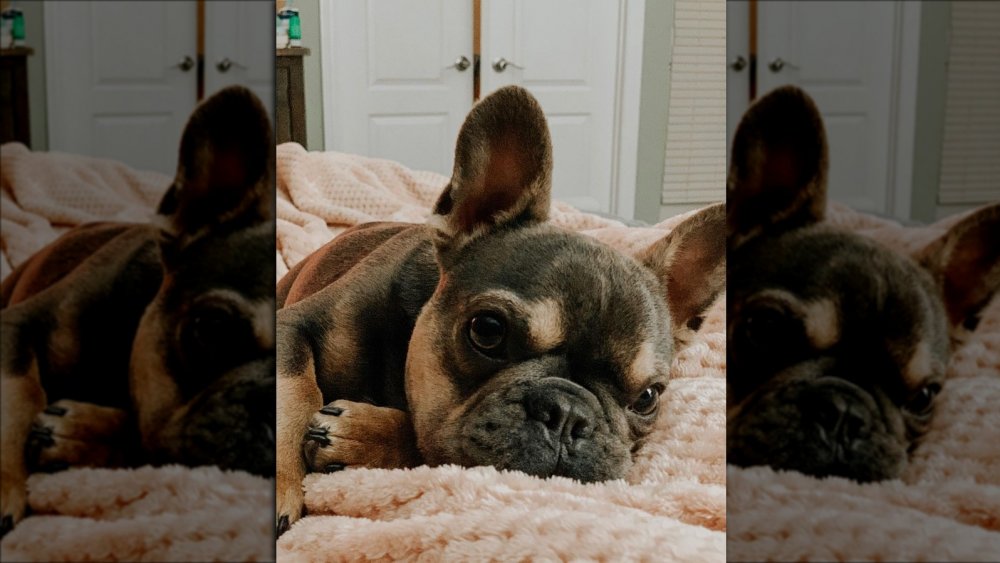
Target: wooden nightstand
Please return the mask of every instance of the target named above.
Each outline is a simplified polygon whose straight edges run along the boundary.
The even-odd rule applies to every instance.
[[[276,143],[294,141],[307,148],[303,67],[303,57],[310,54],[310,50],[306,48],[286,48],[277,50],[275,73]]]
[[[27,67],[27,57],[33,54],[33,49],[26,47],[19,47],[8,49],[0,49],[0,143],[5,143],[11,141],[18,141],[30,147],[29,99],[28,94]]]

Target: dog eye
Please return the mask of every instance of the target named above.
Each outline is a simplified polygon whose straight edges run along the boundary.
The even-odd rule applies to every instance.
[[[197,309],[185,322],[181,333],[182,345],[186,356],[193,361],[214,361],[242,354],[246,351],[248,342],[252,342],[253,336],[249,325],[244,318],[225,307],[210,306]]]
[[[503,344],[506,334],[506,326],[504,320],[493,313],[479,313],[470,320],[468,331],[470,340],[475,347],[482,352],[488,355],[495,351]]]
[[[921,388],[916,395],[911,398],[906,404],[906,408],[910,413],[919,415],[928,413],[932,405],[935,398],[941,389],[941,385],[937,383],[932,383]]]
[[[640,395],[628,408],[639,415],[647,416],[655,412],[658,406],[661,389],[656,386],[652,386],[645,389]]]
[[[775,345],[789,346],[795,343],[801,335],[800,322],[796,319],[788,316],[781,311],[770,307],[763,307],[747,315],[742,325],[742,336],[745,343],[751,347],[761,350],[770,348]]]

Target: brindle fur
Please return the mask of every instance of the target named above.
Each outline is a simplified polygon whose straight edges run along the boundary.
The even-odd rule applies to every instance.
[[[296,266],[278,285],[278,457],[277,526],[280,534],[302,514],[302,478],[307,471],[333,471],[349,466],[402,467],[425,464],[491,465],[542,476],[560,474],[590,482],[621,477],[656,418],[632,413],[627,407],[649,386],[661,391],[678,341],[673,327],[690,326],[720,292],[724,281],[724,208],[718,204],[686,222],[635,260],[587,237],[546,224],[551,194],[551,148],[545,119],[536,101],[521,88],[507,87],[486,98],[472,110],[458,137],[454,173],[425,225],[378,223],[359,226],[341,235]],[[503,358],[493,361],[473,349],[467,339],[468,319],[481,310],[501,311],[509,323]],[[543,402],[571,414],[580,433],[551,442],[544,424],[532,417]],[[671,291],[684,298],[670,300]]]

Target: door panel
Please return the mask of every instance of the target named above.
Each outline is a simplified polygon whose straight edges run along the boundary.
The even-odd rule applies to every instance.
[[[553,197],[585,210],[607,212],[611,210],[614,156],[616,94],[621,6],[619,1],[591,0],[584,2],[562,1],[532,2],[520,0],[484,0],[482,39],[482,95],[505,85],[518,83],[537,97],[548,119],[554,148]],[[492,63],[501,57],[515,64],[501,71],[493,68]]]
[[[452,65],[461,55],[472,60],[472,2],[385,0],[372,1],[338,0],[329,4],[324,24],[330,31],[323,35],[331,40],[331,47],[325,50],[324,79],[329,93],[326,97],[326,141],[329,149],[395,160],[415,169],[451,174],[455,137],[472,103],[472,67],[461,70]]]
[[[148,1],[142,2],[55,2],[45,5],[46,22],[49,143],[49,149],[120,160],[136,168],[154,170],[170,174],[174,172],[180,135],[189,113],[196,101],[196,69],[183,70],[176,65],[185,57],[194,57],[196,47],[195,2]]]
[[[821,2],[758,2],[759,47],[758,54],[758,96],[782,84],[796,84],[806,90],[815,100],[825,120],[830,153],[829,196],[833,199],[862,210],[880,213],[888,212],[893,153],[890,140],[893,63],[894,24],[898,8],[895,3],[825,1]],[[785,62],[784,67],[772,69],[769,65],[779,58]]]
[[[228,85],[240,84],[250,88],[261,100],[274,121],[274,74],[275,56],[272,29],[274,18],[274,4],[270,2],[245,2],[206,2],[205,13],[207,34],[205,42],[205,98]],[[226,59],[231,64],[225,65]]]

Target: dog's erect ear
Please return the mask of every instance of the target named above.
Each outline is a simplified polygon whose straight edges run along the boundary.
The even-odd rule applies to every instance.
[[[812,99],[798,88],[787,86],[772,91],[752,105],[743,117],[735,133],[727,182],[728,234],[730,248],[736,248],[746,241],[766,232],[780,232],[817,222],[824,217],[828,160],[826,138],[821,116]]]
[[[435,204],[429,223],[435,230],[435,241],[440,253],[459,246],[479,234],[498,227],[545,221],[548,217],[551,194],[552,148],[546,120],[539,103],[524,88],[509,86],[498,90],[483,99],[471,110],[460,131],[457,141],[452,179]]]
[[[675,343],[682,346],[700,326],[703,314],[725,288],[726,278],[726,205],[720,203],[704,209],[681,223],[667,235],[639,254],[638,259],[656,274],[663,287],[670,312]]]
[[[972,213],[953,226],[943,235],[917,254],[916,259],[930,272],[942,294],[954,339],[960,340],[961,332],[974,329],[980,311],[1000,289],[1000,203],[994,203]]]
[[[234,86],[223,89],[201,104],[190,117],[182,136],[177,171],[173,183],[161,201],[157,213],[164,245],[175,249],[180,248],[214,228],[220,228],[234,221],[256,222],[270,220],[273,215],[273,193],[274,147],[268,114],[258,98],[248,89]]]

